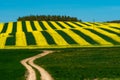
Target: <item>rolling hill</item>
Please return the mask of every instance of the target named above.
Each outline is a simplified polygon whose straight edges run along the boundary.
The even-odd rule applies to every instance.
[[[118,23],[106,23],[94,22],[96,23],[88,22],[82,22],[60,21],[19,21],[17,22],[12,22],[4,23],[0,23],[0,49],[12,49],[19,48],[17,49],[32,48],[58,48],[77,47],[100,47],[104,46],[107,47],[120,46],[120,24]]]

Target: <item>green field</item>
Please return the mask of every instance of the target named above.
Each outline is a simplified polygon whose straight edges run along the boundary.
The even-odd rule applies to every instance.
[[[25,58],[35,55],[39,53],[41,53],[41,51],[39,50],[0,50],[0,80],[25,80],[25,75],[24,77],[26,70],[21,64],[20,61]]]
[[[59,52],[56,52],[52,54],[46,56],[42,58],[36,60],[35,63],[42,66],[44,68],[53,76],[55,80],[86,80],[84,79],[88,80],[92,80],[96,78],[99,80],[120,80],[120,48],[83,48],[79,49],[71,49],[63,50]]]
[[[120,80],[120,51],[119,47],[109,48],[105,48],[99,47],[97,48],[81,48],[57,49],[55,50],[56,49],[52,49],[54,50],[59,52],[55,52],[44,57],[36,60],[35,63],[41,66],[47,70],[52,76],[55,80],[80,80],[87,79],[92,80],[96,78],[98,78],[98,80]],[[28,57],[41,53],[41,50],[0,50],[0,74],[1,80],[25,80],[25,74],[26,70],[20,63],[21,60]]]

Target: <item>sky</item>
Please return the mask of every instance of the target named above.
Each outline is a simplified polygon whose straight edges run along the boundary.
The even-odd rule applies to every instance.
[[[85,21],[98,21],[100,22],[105,21],[116,20],[120,20],[120,0],[0,0],[0,22],[4,22],[17,21],[18,16],[19,17],[31,15],[65,15],[73,17],[77,17],[77,18],[82,20]]]

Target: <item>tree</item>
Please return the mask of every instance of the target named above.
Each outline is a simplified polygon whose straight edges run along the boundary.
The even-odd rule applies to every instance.
[[[18,17],[17,21],[78,21],[82,22],[82,20],[79,20],[75,17],[66,16],[54,15],[35,15],[37,16],[33,15],[28,16]]]

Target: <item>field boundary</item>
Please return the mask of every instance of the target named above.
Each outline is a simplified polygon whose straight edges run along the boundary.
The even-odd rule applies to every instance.
[[[50,45],[52,46],[23,46],[25,47],[21,46],[23,47],[11,46],[5,46],[4,48],[0,48],[1,49],[58,49],[63,48],[61,49],[66,48],[89,48],[102,47],[109,47],[107,48],[112,47],[120,47],[120,45],[92,45],[88,46],[74,45],[70,45],[64,46],[60,46],[56,45],[58,46],[54,45],[55,46]]]

